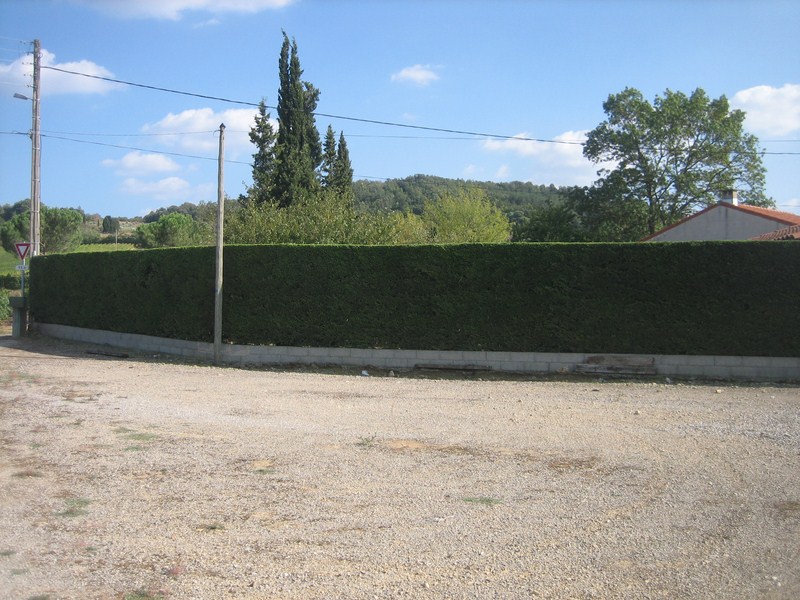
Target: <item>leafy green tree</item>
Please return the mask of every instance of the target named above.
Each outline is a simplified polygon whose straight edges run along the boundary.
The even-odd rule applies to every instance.
[[[624,180],[616,174],[612,173],[591,187],[577,188],[571,192],[567,204],[568,208],[575,214],[579,225],[581,239],[586,241],[609,242],[631,242],[640,240],[648,234],[648,208],[647,204],[626,193],[626,185]]]
[[[431,241],[435,243],[499,243],[508,242],[510,238],[510,225],[508,220],[488,199],[483,190],[473,189],[456,194],[446,194],[437,201],[429,201],[425,203],[422,215],[422,220],[428,228]]]
[[[730,109],[725,95],[712,101],[700,87],[689,96],[668,90],[651,105],[637,89],[627,88],[620,93],[611,95],[602,106],[608,118],[588,134],[583,154],[595,163],[614,162],[615,168],[600,171],[601,178],[596,185],[620,194],[616,199],[627,206],[639,205],[646,210],[646,232],[652,233],[687,216],[697,209],[714,203],[719,192],[725,189],[738,189],[743,202],[761,206],[775,205],[764,193],[765,175],[756,137],[743,131],[745,112]],[[633,216],[638,219],[641,210],[635,210]]]
[[[51,253],[68,252],[74,250],[84,241],[84,216],[81,210],[69,208],[50,208],[43,205],[41,209],[41,250],[42,254]],[[30,241],[30,211],[16,215],[10,220],[0,225],[0,241],[4,249],[11,252],[15,251],[14,244],[18,242]]]
[[[249,133],[250,140],[256,147],[256,151],[253,155],[253,165],[252,170],[253,184],[251,190],[254,200],[259,203],[269,201],[271,197],[271,182],[275,176],[275,147],[276,135],[270,119],[270,115],[266,109],[266,101],[262,100],[259,104],[254,126]]]
[[[50,208],[41,206],[41,247],[42,253],[51,253],[68,252],[78,247],[83,240],[82,230],[84,219],[83,215],[79,210],[68,208]]]
[[[0,222],[4,222],[10,220],[15,216],[24,213],[30,209],[30,199],[24,199],[12,205],[6,204],[0,206]]]
[[[319,91],[310,83],[302,80],[303,71],[300,64],[296,41],[290,42],[285,32],[279,60],[279,76],[280,84],[278,96],[277,115],[279,124],[275,146],[275,161],[276,165],[270,184],[272,197],[280,207],[289,206],[295,201],[314,193],[319,189],[317,170],[322,159],[322,147],[314,116],[319,97]]]
[[[18,213],[8,220],[0,224],[0,241],[4,249],[9,252],[15,253],[15,243],[28,241],[30,228],[30,212]]]
[[[584,237],[578,215],[574,209],[567,203],[553,203],[549,201],[544,204],[534,208],[523,219],[512,226],[512,240],[516,242],[573,242],[582,241]]]
[[[136,229],[137,245],[146,248],[189,246],[209,245],[213,243],[214,235],[213,230],[206,224],[198,222],[188,215],[176,212],[162,216],[158,221],[141,225]]]
[[[118,233],[120,229],[120,222],[118,218],[112,218],[109,214],[103,218],[102,225],[102,232],[107,234]]]

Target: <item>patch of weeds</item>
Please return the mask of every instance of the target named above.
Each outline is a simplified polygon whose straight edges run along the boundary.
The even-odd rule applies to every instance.
[[[114,433],[119,434],[123,434],[132,433],[134,430],[124,427],[118,427],[113,430]]]
[[[129,452],[143,451],[144,447],[136,445],[132,445],[124,448],[124,451]]]
[[[136,441],[151,441],[157,438],[157,435],[149,433],[131,433],[124,436],[127,438]]]
[[[44,446],[44,445],[45,444],[33,442],[35,443],[30,443],[28,447],[33,450],[40,448]]]
[[[488,506],[499,504],[503,502],[501,499],[485,496],[480,496],[476,497],[465,497],[461,499],[467,503],[478,504]]]
[[[774,506],[777,510],[779,515],[784,518],[787,518],[795,516],[800,516],[800,501],[792,500],[776,502]]]
[[[16,568],[11,570],[11,575],[15,576],[17,575],[21,575],[29,573],[29,569],[23,568]]]
[[[375,444],[377,437],[374,433],[372,436],[362,437],[359,440],[356,445],[363,448],[372,448]]]
[[[83,498],[73,498],[66,501],[67,507],[64,511],[55,514],[56,516],[69,517],[69,518],[86,515],[88,513],[85,509],[91,502],[90,500]]]
[[[51,596],[47,594],[43,594],[41,595],[36,595],[28,597],[27,600],[50,600]]]
[[[201,525],[198,529],[202,531],[217,531],[224,530],[224,525],[217,522],[213,522],[215,523],[205,524]]]
[[[165,600],[165,596],[159,592],[151,593],[143,589],[140,589],[135,591],[128,593],[123,596],[123,600]]]
[[[8,557],[12,556],[16,554],[15,550],[6,549],[8,550],[4,550],[0,551],[0,557]]]
[[[13,474],[12,476],[16,478],[34,478],[43,477],[43,474],[34,470],[28,469],[26,470],[20,471]]]
[[[261,467],[263,468],[258,468],[253,471],[257,474],[272,474],[276,473],[274,468],[266,467]]]

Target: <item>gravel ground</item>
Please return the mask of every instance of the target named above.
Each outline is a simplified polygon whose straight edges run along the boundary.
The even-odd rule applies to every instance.
[[[0,597],[17,599],[424,598],[799,598],[800,590],[800,389],[796,386],[636,381],[493,379],[478,374],[443,378],[372,373],[248,370],[182,364],[151,356],[112,357],[88,353],[91,347],[45,339],[13,340],[5,335],[0,346]]]

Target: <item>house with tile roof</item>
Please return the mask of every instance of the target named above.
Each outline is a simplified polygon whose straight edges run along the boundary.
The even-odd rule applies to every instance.
[[[643,239],[642,241],[659,242],[686,241],[749,240],[795,226],[800,227],[800,215],[770,209],[738,204],[737,191],[729,190],[722,193],[718,203],[679,221]],[[766,239],[777,239],[771,237]]]
[[[800,225],[795,225],[765,233],[750,239],[758,241],[776,240],[780,241],[791,240],[800,240]]]

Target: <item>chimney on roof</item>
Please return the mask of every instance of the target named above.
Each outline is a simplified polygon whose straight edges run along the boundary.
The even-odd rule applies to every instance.
[[[738,191],[731,189],[720,190],[719,199],[720,204],[726,204],[736,206],[738,206]]]

